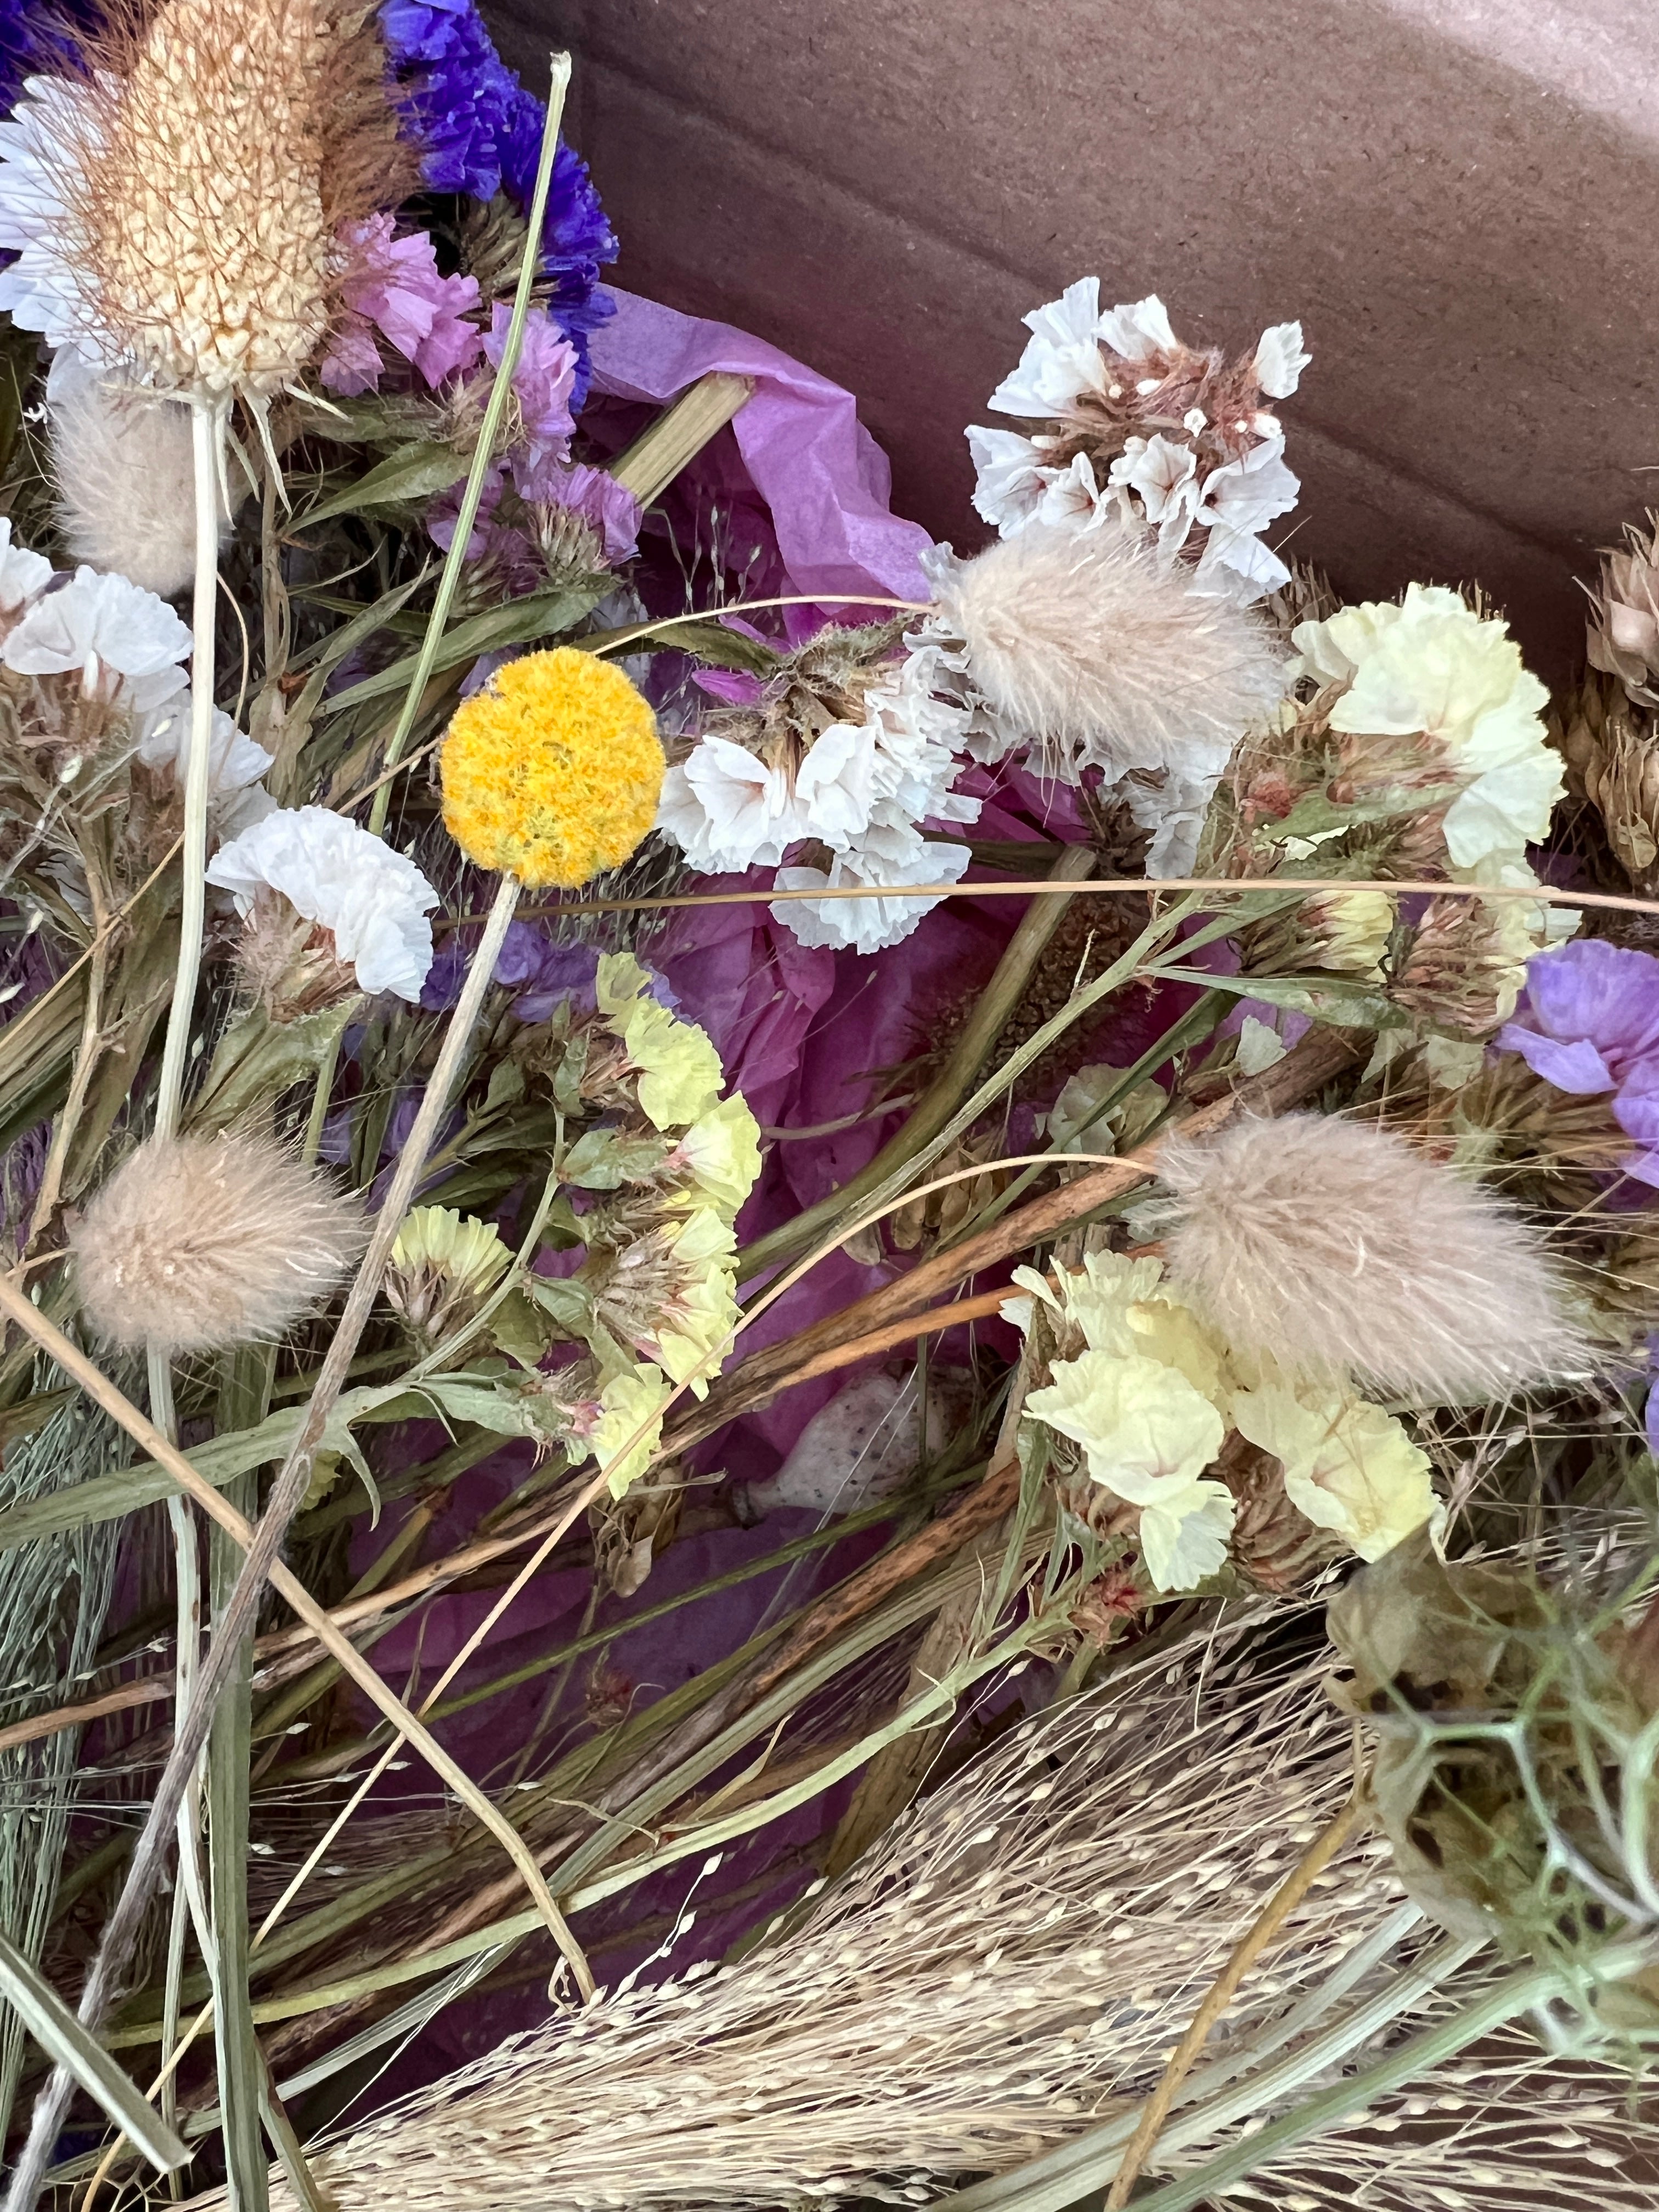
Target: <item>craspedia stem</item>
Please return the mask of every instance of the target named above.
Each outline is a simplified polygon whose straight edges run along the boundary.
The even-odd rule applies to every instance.
[[[509,324],[417,662],[385,755],[384,764],[389,770],[400,760],[414,726],[461,578],[488,472],[511,392],[539,261],[545,216],[571,64],[568,52],[551,55],[550,95],[524,249]],[[383,833],[391,799],[390,784],[383,781],[374,797],[368,825],[377,836]]]

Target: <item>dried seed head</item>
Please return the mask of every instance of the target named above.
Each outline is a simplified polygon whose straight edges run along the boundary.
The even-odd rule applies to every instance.
[[[1083,768],[1097,764],[1115,776],[1129,769],[1218,772],[1248,724],[1277,702],[1284,690],[1283,653],[1267,625],[1249,610],[1194,587],[1189,569],[1159,559],[1151,540],[1109,524],[1077,534],[1033,524],[965,562],[935,570],[935,588],[942,617],[966,642],[969,675],[996,717],[1030,744],[1048,772],[1074,782]]]
[[[94,351],[125,363],[144,384],[215,398],[269,394],[302,370],[324,342],[343,262],[341,227],[398,196],[410,172],[386,90],[385,59],[368,15],[349,15],[332,0],[168,0],[145,21],[133,14],[108,32],[84,82],[54,87],[22,121],[62,210],[52,246],[68,308]]]
[[[278,1335],[319,1303],[341,1281],[365,1241],[361,1211],[320,1173],[268,1139],[233,1132],[216,1138],[151,1139],[129,1158],[94,1196],[70,1237],[83,1309],[100,1336],[125,1349],[145,1348],[171,1355],[214,1351]]]
[[[1180,1213],[1165,1244],[1170,1276],[1242,1357],[1324,1380],[1358,1377],[1386,1391],[1429,1404],[1492,1397],[1588,1369],[1588,1350],[1536,1233],[1493,1195],[1426,1158],[1394,1132],[1334,1116],[1300,1113],[1275,1120],[1239,1119],[1208,1139],[1171,1139],[1160,1149],[1158,1175],[1176,1193]]]

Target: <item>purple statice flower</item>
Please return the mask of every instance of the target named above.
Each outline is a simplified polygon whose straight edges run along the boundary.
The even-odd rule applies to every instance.
[[[467,548],[467,559],[476,562],[490,559],[502,592],[508,598],[522,597],[540,588],[545,582],[544,572],[527,535],[496,517],[505,483],[505,472],[500,465],[493,463],[483,483],[479,507]],[[459,483],[433,500],[427,514],[426,527],[434,544],[447,552],[452,544],[464,488]]]
[[[524,498],[540,498],[543,477],[561,468],[568,459],[569,439],[574,426],[572,409],[579,365],[574,349],[544,310],[532,309],[526,321],[512,384],[522,424],[522,436],[507,456],[515,483]],[[500,369],[513,314],[507,302],[495,302],[493,308],[491,329],[483,338],[483,353],[493,368]]]
[[[550,465],[538,471],[533,495],[539,502],[577,515],[589,526],[608,566],[615,568],[636,554],[641,509],[634,494],[606,471],[578,464],[561,466]]]
[[[380,213],[354,227],[348,241],[357,267],[341,286],[344,310],[320,368],[321,381],[330,390],[347,397],[377,388],[383,364],[375,337],[376,331],[434,387],[457,369],[469,368],[478,360],[487,341],[466,314],[478,306],[479,287],[472,276],[439,274],[432,240],[424,230],[394,237],[392,216]]]
[[[379,18],[413,122],[426,149],[422,174],[429,189],[489,199],[504,191],[523,214],[531,209],[545,109],[501,62],[471,0],[386,0]],[[576,404],[585,398],[587,384],[586,337],[615,310],[598,283],[601,268],[616,258],[618,246],[584,162],[562,142],[556,151],[542,239],[543,267],[552,283],[551,312],[577,351]]]
[[[1560,1091],[1578,1096],[1610,1095],[1613,1118],[1641,1149],[1623,1162],[1626,1174],[1659,1186],[1659,957],[1594,939],[1582,939],[1534,957],[1528,963],[1526,988],[1516,1016],[1497,1034],[1497,1048],[1518,1054],[1535,1073]]]

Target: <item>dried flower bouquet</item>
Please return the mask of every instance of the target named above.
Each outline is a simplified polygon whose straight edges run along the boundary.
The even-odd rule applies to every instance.
[[[1158,297],[1106,307],[1092,276],[1028,316],[1029,342],[967,439],[988,543],[963,556],[896,518],[848,396],[768,346],[603,285],[616,246],[586,169],[560,137],[566,58],[543,100],[502,65],[470,0],[166,0],[56,11],[0,11],[0,2108],[9,2212],[192,2196],[239,2208],[804,2205],[836,2197],[1037,2212],[1072,2204],[1468,2205],[1650,2201],[1659,2166],[1647,2066],[1659,2027],[1659,1623],[1651,1347],[1659,1339],[1659,556],[1644,532],[1605,562],[1582,684],[1553,703],[1480,592],[1422,585],[1352,606],[1267,543],[1299,493],[1286,458],[1308,349],[1291,320],[1238,356],[1183,341]]]

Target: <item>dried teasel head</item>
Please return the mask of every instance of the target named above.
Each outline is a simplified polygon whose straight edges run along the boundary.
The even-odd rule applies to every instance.
[[[99,1336],[118,1346],[176,1355],[216,1351],[279,1336],[325,1299],[343,1278],[366,1241],[361,1210],[319,1171],[269,1138],[234,1131],[213,1139],[186,1136],[148,1141],[127,1158],[95,1194],[70,1236],[82,1304]]]
[[[94,49],[82,80],[37,80],[15,118],[0,199],[21,261],[9,276],[8,301],[18,321],[158,389],[221,402],[238,393],[258,399],[291,381],[319,349],[346,263],[342,234],[376,207],[395,202],[412,180],[412,153],[399,143],[385,57],[370,15],[335,0],[167,0],[157,10],[119,14]]]

